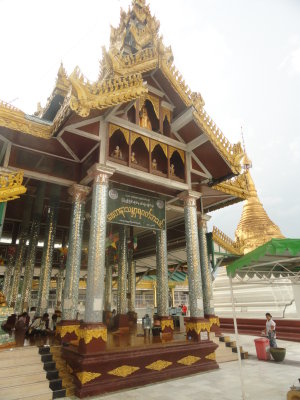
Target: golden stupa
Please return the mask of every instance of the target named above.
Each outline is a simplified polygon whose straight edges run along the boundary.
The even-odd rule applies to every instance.
[[[241,218],[235,233],[235,241],[236,245],[240,250],[243,255],[253,250],[274,238],[284,238],[278,226],[271,221],[258,197],[255,186],[249,171],[251,163],[246,154],[242,162],[245,172],[247,181],[249,196],[244,205]]]

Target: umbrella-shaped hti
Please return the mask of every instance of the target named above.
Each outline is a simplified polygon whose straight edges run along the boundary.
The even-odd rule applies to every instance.
[[[240,258],[227,266],[227,275],[232,278],[236,277],[242,280],[256,276],[262,280],[267,280],[271,281],[282,277],[289,279],[294,283],[300,283],[300,239],[273,239],[268,242]]]

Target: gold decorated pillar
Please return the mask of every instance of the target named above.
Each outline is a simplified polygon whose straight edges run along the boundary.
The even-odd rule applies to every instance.
[[[135,310],[136,292],[136,261],[134,261],[133,256],[133,251],[131,248],[128,252],[128,289],[129,293],[128,304],[128,312],[129,320],[132,324],[136,324],[137,320],[137,314]]]
[[[7,301],[8,305],[15,308],[17,312],[19,312],[18,305],[19,307],[18,299],[20,280],[23,265],[25,256],[26,248],[26,242],[28,237],[28,233],[31,213],[32,205],[32,196],[26,195],[23,213],[23,217],[22,221],[18,247],[17,246],[17,251],[15,260],[15,264],[12,273],[12,284],[10,292],[8,293],[8,297]]]
[[[90,233],[88,257],[87,285],[86,294],[86,301],[84,321],[80,326],[79,333],[79,351],[82,355],[102,349],[105,345],[107,340],[107,332],[106,328],[103,324],[103,308],[105,265],[105,252],[106,236],[107,214],[107,201],[109,177],[113,174],[114,169],[106,167],[100,164],[94,164],[88,171],[89,176],[93,179],[93,184]]]
[[[129,323],[127,312],[127,303],[128,305],[127,296],[127,280],[128,260],[127,255],[128,251],[127,238],[127,226],[121,225],[119,229],[118,255],[118,277],[117,300],[117,314],[115,320],[115,325],[119,328],[126,330],[128,329]]]
[[[57,185],[53,185],[51,188],[50,200],[47,217],[45,236],[44,240],[43,253],[40,272],[39,286],[38,297],[38,303],[36,313],[37,316],[41,316],[47,312],[48,306],[49,293],[51,276],[53,255],[54,245],[56,230],[57,218],[61,188]]]
[[[169,316],[169,298],[168,275],[168,269],[167,246],[167,236],[166,229],[161,230],[156,230],[156,264],[157,270],[156,274],[157,280],[156,278],[157,313],[158,317],[161,322],[161,329],[163,335],[172,335],[174,328],[173,318]]]
[[[21,300],[21,309],[26,312],[29,307],[31,300],[32,281],[33,279],[35,263],[36,255],[36,251],[39,237],[41,220],[42,216],[44,199],[45,188],[46,186],[45,182],[41,182],[36,193],[36,196],[33,207],[32,214],[33,215],[32,220],[29,237],[29,243],[25,265],[24,277],[23,282]]]
[[[186,318],[186,323],[187,339],[192,338],[198,341],[208,340],[208,332],[210,327],[208,322],[204,318],[202,284],[200,266],[199,238],[198,234],[197,213],[196,201],[200,198],[200,193],[189,191],[183,193],[179,196],[184,202],[185,233],[186,239],[187,262],[189,287],[189,298],[190,318]]]
[[[200,252],[200,259],[201,271],[202,283],[203,301],[204,313],[205,317],[210,321],[211,330],[218,331],[220,326],[219,319],[215,316],[213,294],[213,285],[211,269],[208,256],[207,241],[206,237],[207,229],[207,222],[211,217],[207,215],[201,214],[198,219],[199,240]]]
[[[82,185],[75,184],[68,190],[72,198],[72,205],[70,225],[66,271],[65,282],[63,291],[62,312],[62,320],[60,325],[65,327],[64,328],[65,335],[60,338],[65,342],[78,339],[75,332],[80,323],[76,319],[78,307],[79,283],[81,260],[81,255],[83,230],[86,198],[91,188]],[[67,325],[70,327],[68,333],[66,329]],[[73,325],[74,331],[72,332],[72,327]],[[61,268],[62,274],[64,270]]]

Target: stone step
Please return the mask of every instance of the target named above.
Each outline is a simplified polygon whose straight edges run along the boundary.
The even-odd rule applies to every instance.
[[[236,341],[232,340],[234,341],[226,342],[225,341],[226,347],[236,347]]]
[[[3,388],[13,387],[26,384],[40,382],[45,382],[46,376],[45,370],[41,372],[33,373],[24,375],[14,374],[14,376],[6,377],[0,377],[0,389]]]
[[[0,353],[0,358],[1,362],[3,360],[12,359],[16,357],[23,357],[21,358],[35,356],[39,354],[38,349],[36,346],[28,346],[26,347],[16,347],[9,349],[1,350]]]
[[[19,366],[14,366],[0,369],[0,374],[1,378],[17,376],[27,375],[44,371],[43,365],[41,362],[37,364],[27,365],[25,368],[23,365]]]
[[[28,397],[23,397],[20,399],[17,400],[52,400],[53,398],[53,393],[51,390],[47,393],[35,395],[31,395]]]
[[[13,366],[22,366],[20,365],[27,366],[32,364],[36,364],[41,362],[41,357],[39,354],[33,355],[27,356],[29,357],[18,355],[20,354],[15,354],[15,357],[6,359],[2,359],[2,357],[0,357],[0,372],[2,368],[3,369]],[[0,375],[1,377],[1,372]]]
[[[20,385],[18,386],[3,388],[0,389],[0,399],[11,400],[20,400],[18,399],[26,400],[26,395],[33,397],[34,396],[41,396],[36,398],[41,398],[42,395],[46,395],[51,394],[52,399],[52,392],[49,387],[49,383],[46,379],[44,382],[40,382]]]
[[[220,336],[219,339],[220,342],[230,342],[231,340],[230,336]]]

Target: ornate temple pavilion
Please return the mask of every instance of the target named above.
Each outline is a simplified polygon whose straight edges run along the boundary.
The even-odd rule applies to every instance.
[[[76,379],[76,394],[81,397],[97,393],[215,368],[217,364],[214,357],[215,346],[209,339],[209,331],[219,324],[214,309],[210,266],[207,253],[206,234],[207,213],[246,199],[251,195],[246,172],[242,173],[241,163],[244,153],[240,143],[232,145],[206,112],[201,94],[192,92],[175,66],[171,47],[165,46],[159,33],[159,24],[143,0],[134,0],[128,12],[121,11],[119,27],[111,29],[110,47],[104,50],[97,82],[88,82],[77,66],[69,77],[61,64],[55,86],[44,109],[39,106],[35,115],[29,115],[5,103],[0,103],[0,150],[1,175],[0,188],[2,240],[1,247],[3,284],[8,304],[18,313],[35,304],[37,316],[48,310],[51,295],[50,278],[57,278],[56,305],[62,308],[63,319],[59,329],[61,339],[70,346],[64,348],[64,355]],[[112,280],[117,277],[117,312],[114,325],[123,331],[136,322],[135,297],[137,276],[155,269],[157,318],[160,322],[163,337],[171,339],[167,346],[161,343],[142,352],[132,348],[117,354],[108,349],[105,319],[112,311]],[[190,317],[186,319],[187,342],[172,341],[174,326],[169,313],[168,273],[184,265],[188,276]],[[77,320],[80,280],[87,281],[83,305],[85,309],[83,321]],[[183,259],[176,257],[176,250],[184,251]],[[39,291],[33,299],[33,280]],[[151,257],[154,263],[146,265],[145,257]]]

